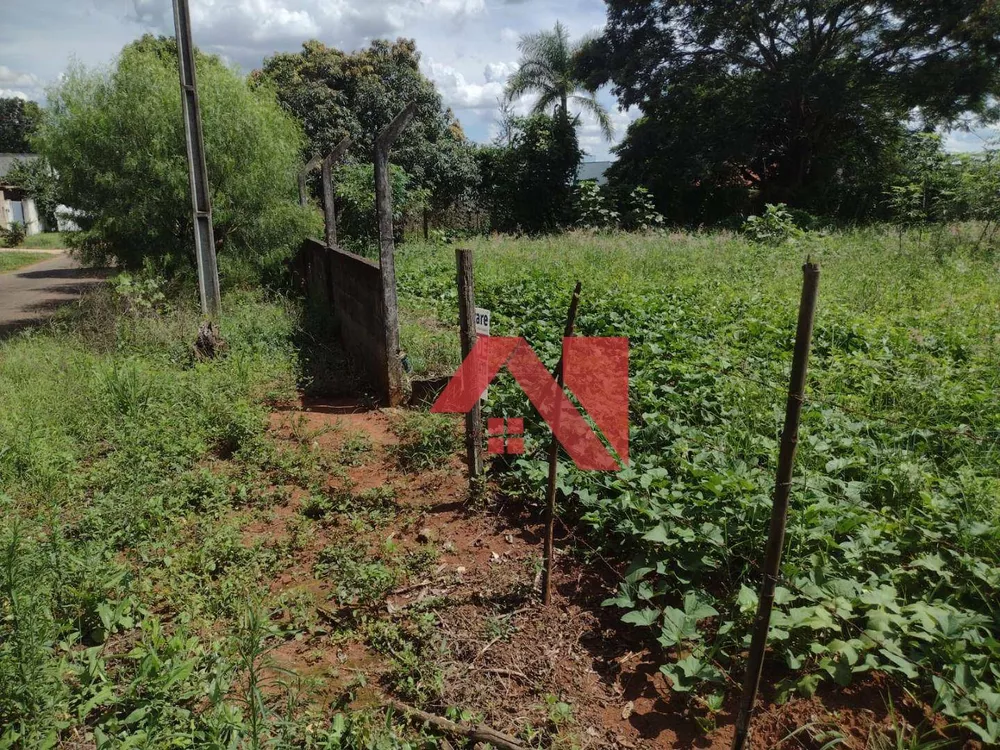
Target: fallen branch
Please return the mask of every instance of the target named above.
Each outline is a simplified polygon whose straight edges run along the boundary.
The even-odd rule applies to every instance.
[[[473,727],[456,723],[444,718],[420,710],[398,701],[392,700],[389,704],[397,711],[411,719],[417,719],[436,728],[442,732],[467,738],[477,742],[484,742],[502,750],[524,750],[525,746],[520,743],[516,738],[505,734],[484,725],[480,725]]]

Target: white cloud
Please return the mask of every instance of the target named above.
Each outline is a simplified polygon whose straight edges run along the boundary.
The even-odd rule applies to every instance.
[[[621,141],[630,123],[637,119],[640,113],[636,110],[620,111],[606,93],[599,100],[608,110],[611,118],[613,130],[613,141],[609,142],[605,139],[595,118],[590,113],[582,113],[580,117],[580,126],[578,130],[579,143],[585,154],[585,161],[602,161],[611,159],[610,148]]]
[[[496,62],[487,64],[484,70],[484,78],[489,83],[497,82],[505,85],[508,78],[516,72],[519,66],[516,62]]]
[[[423,67],[426,75],[437,85],[445,105],[455,110],[495,110],[497,98],[503,96],[503,82],[499,80],[491,80],[487,77],[482,84],[468,81],[464,75],[452,66],[432,60],[427,60]]]
[[[578,37],[602,22],[606,13],[602,0],[539,0],[524,3],[480,0],[190,0],[194,40],[200,48],[218,55],[247,71],[260,67],[263,59],[277,52],[297,51],[303,42],[314,37],[327,45],[356,51],[376,38],[413,37],[422,56],[422,69],[438,83],[446,105],[451,106],[471,139],[486,141],[506,79],[516,68],[518,38],[523,34],[552,27],[558,17],[568,24],[571,36]],[[172,0],[30,0],[31,12],[6,15],[0,24],[0,88],[30,98],[43,99],[43,86],[58,79],[72,58],[90,67],[108,64],[125,44],[145,33],[173,35]],[[517,112],[527,112],[531,99],[516,103]]]
[[[41,83],[37,76],[27,73],[22,73],[15,71],[4,65],[0,65],[0,84],[4,85],[20,87],[38,87]]]
[[[19,90],[0,88],[0,98],[17,98],[25,100],[29,100],[31,98],[23,92]]]
[[[995,146],[1000,135],[996,128],[977,128],[969,131],[956,130],[944,134],[943,146],[947,152],[978,152],[989,146]]]

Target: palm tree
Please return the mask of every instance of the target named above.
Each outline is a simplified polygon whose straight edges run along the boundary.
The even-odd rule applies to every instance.
[[[545,31],[524,35],[520,39],[518,48],[521,53],[520,67],[508,80],[505,90],[506,99],[510,101],[528,93],[537,93],[539,97],[532,109],[533,114],[544,113],[554,106],[556,115],[568,118],[568,106],[571,101],[583,111],[591,113],[596,119],[603,135],[610,141],[614,136],[610,116],[606,108],[597,101],[594,90],[588,88],[577,74],[575,59],[586,40],[571,44],[566,28],[557,20],[553,32]]]

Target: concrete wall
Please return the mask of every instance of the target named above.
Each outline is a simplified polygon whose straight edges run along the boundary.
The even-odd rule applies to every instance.
[[[297,265],[303,281],[304,289],[310,300],[330,307],[341,343],[356,365],[367,377],[382,403],[395,406],[392,402],[392,394],[403,391],[402,384],[391,382],[394,376],[388,360],[381,272],[377,263],[337,248],[329,248],[318,241],[308,240],[302,250]]]

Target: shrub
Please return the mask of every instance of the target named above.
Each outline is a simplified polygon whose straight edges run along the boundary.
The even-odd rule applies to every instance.
[[[766,245],[778,245],[802,234],[787,206],[783,203],[777,204],[766,204],[764,214],[760,216],[753,215],[747,218],[743,226],[743,231],[751,242]]]
[[[0,239],[6,247],[12,248],[19,247],[24,241],[26,237],[26,230],[24,225],[19,222],[12,222],[7,230],[0,229]]]
[[[578,185],[578,199],[579,223],[583,228],[598,229],[617,228],[619,221],[619,213],[607,205],[599,187],[595,181],[587,180]]]
[[[339,167],[336,172],[336,187],[338,231],[338,243],[346,248],[364,255],[378,244],[378,231],[375,199],[374,168],[372,164],[350,164]],[[398,225],[404,215],[414,213],[426,203],[427,191],[413,186],[410,176],[400,166],[390,165],[390,182],[393,194],[394,225]]]
[[[78,220],[83,231],[71,240],[88,263],[116,262],[127,269],[141,268],[146,260],[166,274],[193,268],[193,233],[175,46],[171,40],[147,36],[125,47],[114,65],[104,72],[75,66],[49,94],[49,113],[37,139],[39,149],[58,174],[60,197],[82,213]],[[261,273],[281,266],[308,234],[319,233],[319,213],[298,206],[296,185],[303,139],[299,126],[279,107],[272,92],[263,86],[251,90],[240,74],[215,57],[198,54],[197,61],[207,162],[220,267],[223,273],[250,264]]]
[[[639,186],[633,189],[628,198],[625,219],[625,225],[628,230],[645,232],[663,227],[664,221],[663,215],[656,209],[654,197],[647,188]]]
[[[573,123],[563,118],[538,114],[525,118],[513,118],[508,145],[483,147],[478,152],[480,177],[479,200],[489,215],[491,230],[503,232],[525,232],[531,234],[553,232],[573,223],[574,197],[573,182],[582,154]]]

